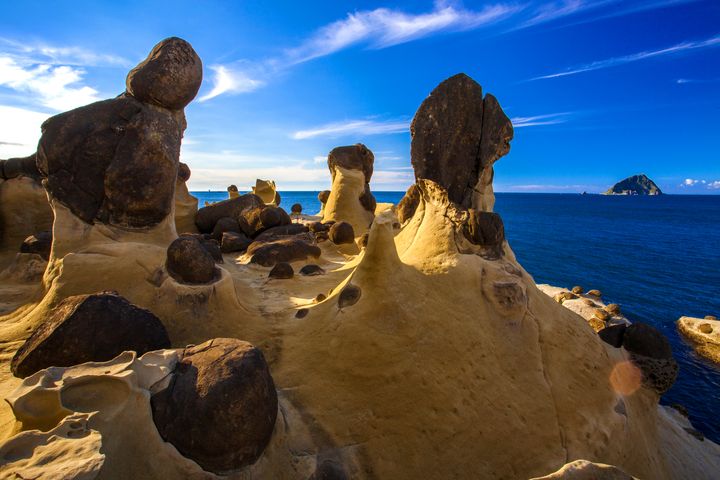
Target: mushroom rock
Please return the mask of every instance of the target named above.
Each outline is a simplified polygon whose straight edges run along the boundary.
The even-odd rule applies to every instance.
[[[256,185],[252,187],[252,193],[261,198],[263,202],[267,205],[280,206],[281,198],[276,188],[275,181],[256,179]]]
[[[262,352],[249,343],[234,339],[219,338],[184,349],[168,386],[153,395],[151,403],[154,421],[162,438],[174,445],[182,455],[192,459],[206,470],[220,474],[233,471],[256,462],[270,441],[278,410],[278,402],[274,384]]]
[[[495,97],[487,95],[484,100],[481,86],[465,74],[458,74],[442,82],[420,106],[411,125],[411,158],[416,178],[432,180],[447,190],[449,199],[464,208],[473,208],[484,211],[491,211],[494,203],[492,164],[509,151],[509,143],[513,135],[512,124],[502,111]]]
[[[198,209],[198,199],[190,194],[186,183],[190,176],[191,172],[189,166],[183,162],[179,162],[178,174],[175,189],[174,207],[175,209],[175,225],[177,233],[195,233],[198,231],[195,225],[195,219]]]
[[[69,297],[63,301],[51,312],[40,327],[34,331],[13,357],[11,364],[13,374],[23,378],[51,366],[69,366],[91,361],[104,361],[112,359],[124,351],[131,350],[141,354],[154,350],[170,347],[170,341],[163,325],[157,317],[149,311],[135,306],[122,297],[113,292],[103,292],[94,294]]]
[[[237,197],[212,204],[199,209],[195,218],[195,223],[198,229],[202,233],[211,233],[216,224],[221,218],[228,217],[236,219],[240,223],[246,222],[243,216],[245,211],[264,206],[264,203],[261,198],[253,194],[245,194]]]
[[[324,223],[330,220],[349,222],[358,233],[366,231],[373,220],[376,203],[375,199],[370,191],[369,184],[373,171],[374,155],[363,143],[350,146],[338,147],[332,150],[328,156],[328,166],[330,170],[332,179],[332,186],[327,199],[323,204],[322,215]]]

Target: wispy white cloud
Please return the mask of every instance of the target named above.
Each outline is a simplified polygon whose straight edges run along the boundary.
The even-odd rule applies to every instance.
[[[225,93],[245,93],[253,91],[265,85],[265,81],[260,79],[252,78],[250,72],[246,71],[239,65],[232,66],[220,65],[213,65],[209,67],[213,72],[213,86],[212,90],[198,99],[201,103]]]
[[[3,55],[12,57],[20,64],[41,64],[78,66],[87,67],[91,66],[130,67],[132,63],[121,56],[96,52],[77,46],[57,46],[34,42],[21,42],[14,40],[0,37],[0,51]]]
[[[514,128],[519,128],[535,126],[539,126],[560,124],[566,122],[572,114],[572,112],[559,112],[561,113],[556,113],[532,116],[524,117],[515,117],[511,119]]]
[[[678,84],[694,84],[713,83],[720,82],[720,78],[698,79],[680,78],[676,80],[677,85]]]
[[[58,111],[67,110],[99,100],[98,91],[91,87],[82,84],[83,76],[87,73],[83,69],[65,65],[56,66],[47,64],[42,64],[25,67],[19,64],[12,58],[0,55],[0,86],[6,87],[18,92],[31,95],[38,100],[40,105]]]
[[[0,158],[20,157],[29,155],[35,152],[41,134],[40,127],[43,122],[48,118],[47,114],[42,113],[22,108],[0,105]]]
[[[328,137],[333,138],[352,135],[372,135],[401,133],[409,131],[410,120],[388,120],[384,121],[368,120],[347,120],[349,121],[331,123],[308,129],[296,131],[291,136],[292,139],[300,140],[317,137]]]
[[[371,49],[382,49],[438,34],[472,30],[505,20],[524,8],[517,3],[488,5],[478,10],[469,10],[444,1],[437,1],[430,12],[415,14],[386,8],[350,13],[344,18],[321,27],[298,45],[285,50],[283,55],[253,63],[245,61],[227,65],[216,64],[209,67],[213,71],[212,90],[198,100],[206,101],[225,93],[247,93],[265,85],[270,77],[293,66],[355,46],[364,46]]]
[[[720,180],[716,180],[709,183],[708,184],[708,188],[713,189],[720,189]]]
[[[517,26],[517,28],[524,28],[566,17],[590,10],[618,2],[615,0],[602,0],[598,1],[576,0],[564,0],[562,1],[554,1],[541,4],[534,12],[532,16]]]
[[[684,42],[665,48],[658,50],[645,51],[633,54],[593,62],[573,67],[565,71],[550,74],[531,78],[530,81],[563,77],[591,71],[613,67],[651,58],[681,53],[694,50],[716,46],[720,45],[720,34],[708,39],[699,41],[690,41]]]

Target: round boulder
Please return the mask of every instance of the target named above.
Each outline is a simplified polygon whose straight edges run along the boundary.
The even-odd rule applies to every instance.
[[[299,272],[301,275],[308,276],[316,276],[325,274],[325,270],[318,265],[314,264],[309,264],[302,267]]]
[[[298,203],[296,203],[291,206],[291,212],[296,215],[300,215],[302,212],[302,205]]]
[[[353,284],[349,284],[344,287],[339,296],[338,300],[338,304],[341,309],[346,307],[351,306],[358,302],[361,296],[361,288]]]
[[[214,239],[219,241],[222,240],[223,233],[228,232],[241,232],[240,226],[237,220],[233,218],[229,217],[224,217],[220,219],[215,225],[212,232],[212,236]]]
[[[318,200],[323,204],[327,203],[328,200],[330,195],[330,190],[325,190],[318,193]]]
[[[672,355],[672,350],[668,339],[657,329],[647,324],[641,323],[634,323],[627,327],[623,335],[622,345],[630,354],[631,360],[642,371],[642,381],[643,385],[661,395],[667,391],[674,383],[678,373],[678,366]]]
[[[103,292],[95,294],[72,296],[65,299],[52,309],[46,319],[31,335],[16,353],[11,362],[11,369],[14,375],[23,378],[43,369],[53,366],[66,367],[92,361],[108,361],[127,350],[136,352],[140,355],[153,350],[169,348],[170,342],[166,329],[158,318],[150,311],[137,307],[124,298],[113,292]]]
[[[214,258],[196,236],[181,236],[172,242],[168,248],[167,253],[166,267],[169,274],[180,283],[195,284],[209,283],[216,279],[217,275]]]
[[[353,227],[350,223],[341,221],[333,224],[329,231],[329,238],[333,243],[338,244],[346,244],[353,243],[355,235]]]
[[[173,444],[182,455],[193,460],[206,470],[218,474],[228,473],[256,462],[270,441],[277,415],[278,403],[274,383],[262,352],[251,344],[236,339],[218,338],[185,349],[167,388],[153,395],[151,401],[154,422],[163,439]]]
[[[240,252],[246,250],[252,242],[249,238],[242,233],[232,232],[225,232],[222,234],[221,251],[224,253]]]
[[[171,37],[162,41],[155,46],[146,59],[130,71],[126,80],[126,91],[142,102],[150,103],[167,109],[178,110],[183,108],[191,102],[196,95],[202,82],[202,64],[201,60],[190,44],[186,41],[176,37]]]

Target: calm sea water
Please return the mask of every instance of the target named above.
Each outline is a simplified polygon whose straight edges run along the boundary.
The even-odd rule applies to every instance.
[[[606,302],[619,303],[629,320],[651,323],[669,338],[680,367],[679,379],[663,399],[664,404],[680,403],[688,409],[692,423],[710,439],[720,443],[720,369],[695,355],[691,347],[682,340],[675,327],[675,321],[682,315],[701,317],[709,314],[720,316],[720,196],[695,196],[665,195],[660,197],[497,193],[496,211],[502,215],[508,239],[519,261],[537,282],[569,287],[576,285],[600,289]],[[281,192],[282,204],[286,209],[294,203],[300,203],[306,213],[318,213],[320,206],[316,192]],[[399,202],[404,192],[373,192],[378,202]],[[192,192],[203,202],[227,199],[227,192]]]

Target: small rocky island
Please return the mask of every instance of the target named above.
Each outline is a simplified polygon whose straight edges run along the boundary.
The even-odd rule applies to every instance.
[[[634,175],[619,182],[605,192],[604,195],[661,195],[662,192],[658,186],[649,178],[644,174],[637,175]]]

